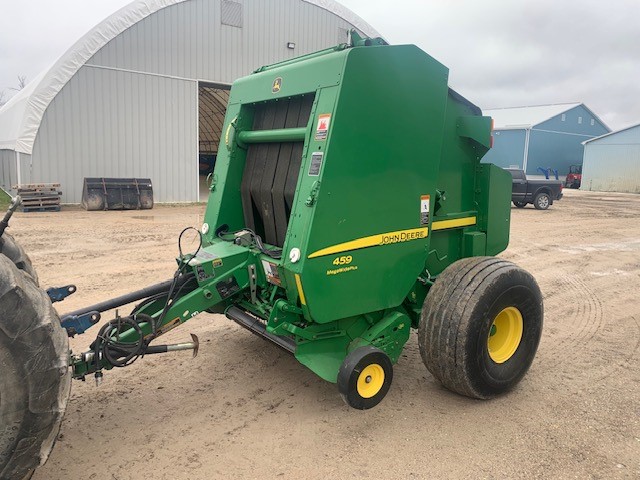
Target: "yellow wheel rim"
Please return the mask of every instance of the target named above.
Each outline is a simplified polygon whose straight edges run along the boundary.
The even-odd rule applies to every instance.
[[[523,318],[521,313],[516,307],[507,307],[500,312],[495,318],[490,330],[488,341],[488,350],[490,358],[496,363],[500,364],[505,362],[511,358],[517,350],[522,338],[523,332]]]
[[[360,374],[357,381],[357,391],[360,396],[364,398],[370,398],[376,395],[381,390],[384,383],[385,377],[384,369],[379,364],[371,364],[364,368]]]

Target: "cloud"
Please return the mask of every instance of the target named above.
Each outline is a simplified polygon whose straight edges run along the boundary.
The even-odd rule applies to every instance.
[[[483,108],[583,101],[614,129],[640,122],[640,29],[638,23],[640,4],[637,0],[595,1],[519,1],[487,0],[480,2],[470,0],[385,2],[374,0],[343,0],[344,4],[363,17],[393,43],[414,43],[450,68],[450,84],[463,95]]]
[[[450,68],[450,84],[463,95],[483,108],[583,101],[614,129],[640,122],[640,27],[640,0],[615,0],[607,2],[591,0],[535,1],[505,0],[407,0],[392,2],[388,0],[341,0],[343,4],[364,18],[392,43],[414,43]],[[11,2],[4,0],[0,6],[0,91],[16,84],[17,74],[33,78],[94,25],[130,1],[126,0],[31,0],[27,2]]]
[[[43,0],[15,1],[3,0],[0,4],[0,92],[16,85],[17,75],[26,75],[28,80],[33,78],[50,65],[67,50],[70,46],[95,25],[131,1],[127,0],[111,0],[107,1],[91,0]]]

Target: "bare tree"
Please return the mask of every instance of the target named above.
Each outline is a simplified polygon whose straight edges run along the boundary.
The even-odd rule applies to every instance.
[[[17,77],[18,81],[17,83],[17,87],[10,87],[11,90],[19,91],[23,89],[27,84],[27,79],[26,75],[18,75]]]

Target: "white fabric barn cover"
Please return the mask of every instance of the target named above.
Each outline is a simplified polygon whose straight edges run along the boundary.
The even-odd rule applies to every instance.
[[[49,69],[37,77],[25,88],[13,97],[0,111],[0,150],[12,150],[30,155],[33,149],[35,138],[45,111],[52,100],[73,76],[93,55],[114,38],[141,20],[162,9],[189,0],[141,0],[132,3],[113,14],[90,31],[77,42]],[[371,26],[345,7],[332,0],[301,0],[307,3],[321,7],[343,18],[367,36],[381,36]]]

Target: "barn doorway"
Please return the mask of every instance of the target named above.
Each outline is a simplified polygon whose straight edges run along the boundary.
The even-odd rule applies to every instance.
[[[209,191],[206,177],[213,171],[216,159],[229,97],[229,91],[230,87],[200,82],[198,87],[199,123],[199,196],[201,202],[207,202]]]

